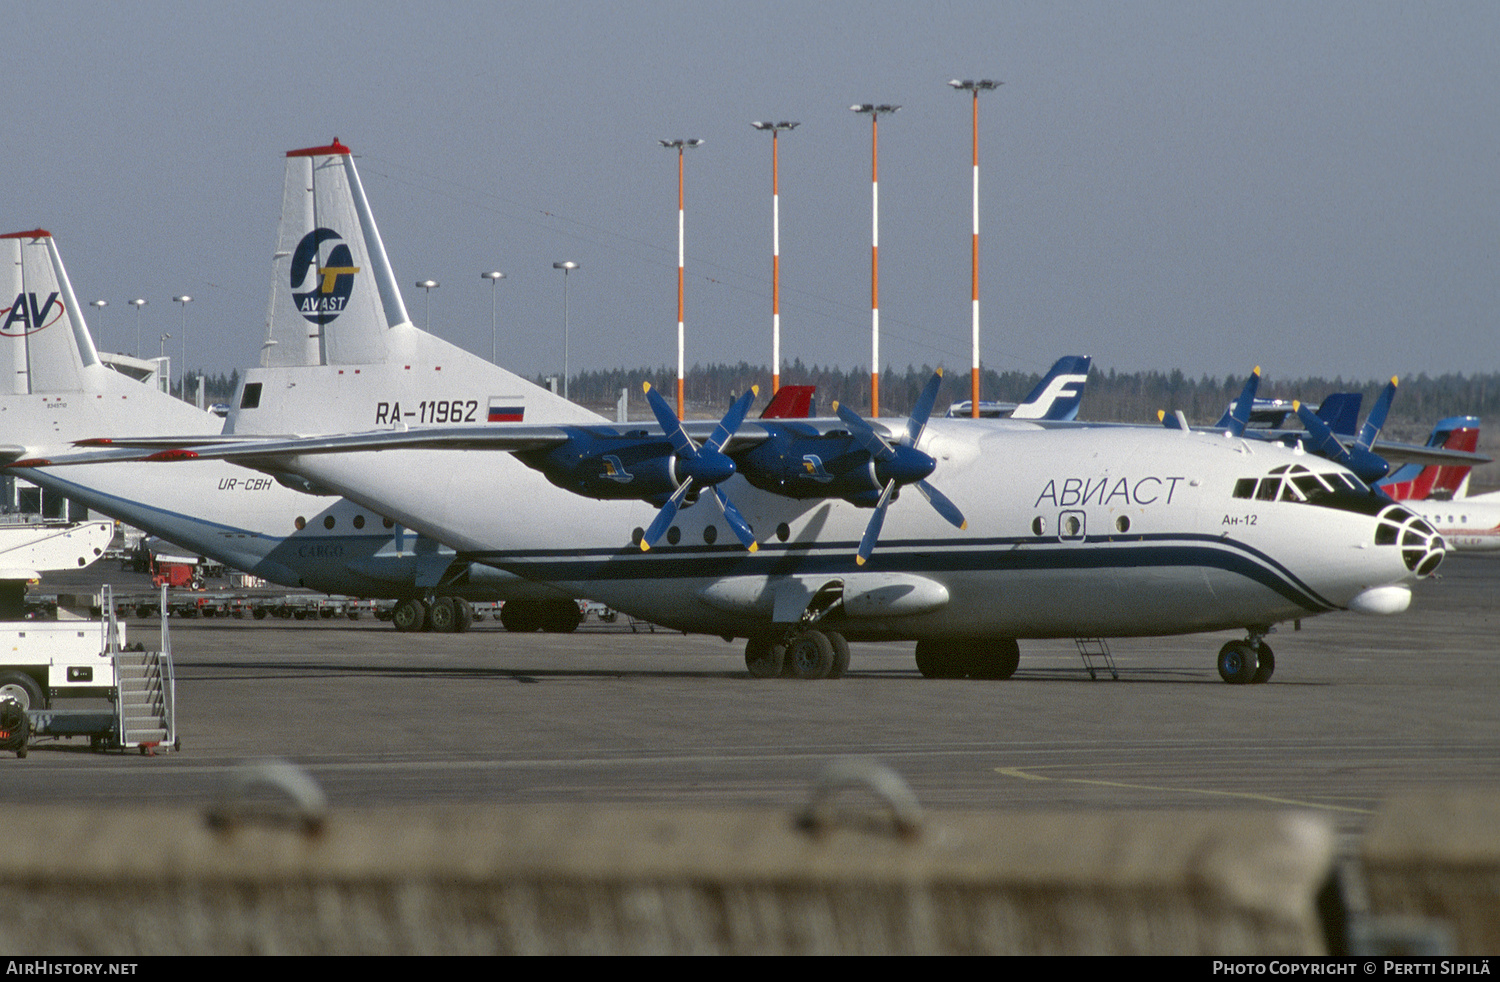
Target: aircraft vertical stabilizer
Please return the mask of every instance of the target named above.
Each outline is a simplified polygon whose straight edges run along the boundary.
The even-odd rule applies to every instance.
[[[236,434],[302,432],[314,421],[323,433],[351,431],[366,427],[490,421],[600,423],[603,418],[412,324],[355,167],[352,150],[335,140],[331,145],[287,152],[284,190],[261,367],[248,370],[225,429]]]
[[[351,151],[336,140],[328,146],[291,151],[287,155],[282,211],[273,266],[273,286],[267,318],[267,340],[261,358],[262,367],[374,364],[386,361],[386,346],[381,340],[384,331],[409,320],[374,220],[355,171]]]
[[[0,252],[4,257],[4,282],[0,284],[0,302],[7,302],[7,308],[0,310],[0,391],[10,396],[44,392],[78,392],[84,390],[84,367],[100,363],[50,232],[38,230],[0,235]]]

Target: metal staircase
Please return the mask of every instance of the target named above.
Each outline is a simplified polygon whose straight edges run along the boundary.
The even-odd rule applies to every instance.
[[[175,721],[175,684],[167,619],[166,588],[162,586],[160,651],[122,651],[110,590],[106,585],[103,606],[107,612],[104,623],[105,649],[113,657],[116,673],[116,711],[119,722],[119,741],[122,748],[138,748],[143,755],[159,748],[178,749]]]
[[[1091,680],[1097,678],[1100,671],[1107,670],[1113,679],[1117,680],[1119,676],[1114,664],[1108,643],[1104,638],[1074,638],[1082,660]],[[1102,664],[1096,666],[1096,659]]]

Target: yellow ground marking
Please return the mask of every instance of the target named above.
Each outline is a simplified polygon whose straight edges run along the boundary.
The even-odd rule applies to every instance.
[[[1072,783],[1134,790],[1194,794],[1219,797],[1234,798],[1323,810],[1361,814],[1373,814],[1375,810],[1317,803],[1262,794],[1211,790],[1186,787],[1166,787],[1095,779],[1050,777],[1029,773],[1021,768],[995,768],[996,772],[1002,776],[1031,781]]]

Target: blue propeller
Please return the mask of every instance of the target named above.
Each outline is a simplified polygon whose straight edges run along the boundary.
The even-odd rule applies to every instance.
[[[842,404],[835,407],[839,418],[850,427],[851,434],[872,457],[876,479],[883,487],[873,514],[861,539],[856,559],[861,566],[869,559],[881,531],[889,503],[902,486],[913,485],[946,521],[961,529],[966,528],[966,521],[960,510],[945,496],[925,480],[937,467],[934,458],[916,448],[933,408],[942,377],[941,370],[933,376],[920,395],[907,422],[905,436],[893,447],[867,421]]]
[[[649,550],[669,528],[687,494],[694,486],[711,488],[728,525],[742,544],[751,552],[759,550],[751,527],[718,486],[736,473],[735,462],[721,451],[743,420],[750,405],[758,393],[758,387],[752,387],[735,401],[703,446],[699,447],[686,432],[681,422],[666,401],[649,383],[644,383],[645,396],[678,457],[678,472],[682,480],[645,533],[640,544],[643,551]]]
[[[1312,452],[1345,466],[1367,483],[1374,483],[1389,473],[1390,465],[1371,449],[1386,420],[1398,382],[1394,376],[1377,399],[1352,445],[1346,448],[1339,440],[1327,423],[1300,403],[1294,403],[1295,412],[1308,431],[1308,448]]]

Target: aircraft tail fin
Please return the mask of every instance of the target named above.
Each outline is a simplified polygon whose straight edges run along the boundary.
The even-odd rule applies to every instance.
[[[1396,500],[1451,499],[1465,496],[1470,469],[1469,465],[1428,465],[1408,464],[1399,468],[1381,483],[1380,488]],[[1480,421],[1476,416],[1458,416],[1444,419],[1436,424],[1427,442],[1427,446],[1471,452],[1477,451]]]
[[[810,418],[815,411],[815,402],[816,386],[806,385],[785,385],[780,387],[760,415],[761,419],[801,419]]]
[[[1362,397],[1360,393],[1334,393],[1322,399],[1315,414],[1325,422],[1336,435],[1343,437],[1354,437],[1359,427],[1359,415],[1362,404]]]
[[[354,164],[352,151],[335,139],[330,145],[287,152],[282,208],[273,263],[273,284],[261,361],[262,367],[374,364],[387,360],[384,331],[410,321]]]
[[[412,324],[360,180],[351,150],[336,139],[329,145],[289,151],[261,365],[246,372],[224,430],[231,433],[341,432],[392,426],[516,421],[562,423],[602,422],[598,415]]]
[[[1011,413],[1011,418],[1059,421],[1076,419],[1091,367],[1091,356],[1065,356],[1060,358],[1020,405]]]
[[[0,302],[8,302],[8,307],[0,310],[0,395],[24,395],[48,392],[76,392],[84,389],[84,367],[99,364],[99,358],[50,232],[42,229],[0,235],[4,282],[0,284]]]

